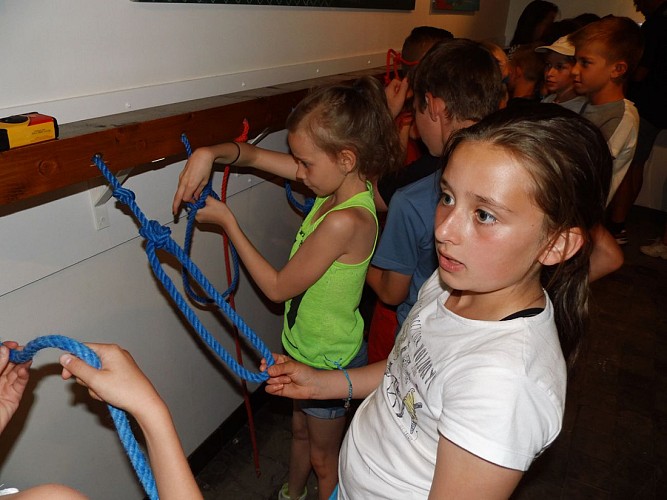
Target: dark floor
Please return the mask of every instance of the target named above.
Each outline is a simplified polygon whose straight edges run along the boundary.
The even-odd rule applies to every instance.
[[[630,243],[624,247],[626,261],[621,270],[593,284],[589,346],[580,359],[579,373],[570,383],[563,431],[557,440],[534,464],[514,494],[513,499],[667,499],[667,260],[643,256],[637,249],[661,233],[664,213],[634,206],[628,225]],[[280,398],[271,398],[255,415],[260,457],[261,476],[256,475],[247,425],[201,472],[197,478],[206,499],[237,499],[260,500],[277,497],[277,491],[286,479],[290,439],[290,403]],[[311,476],[309,498],[316,498],[314,481]]]

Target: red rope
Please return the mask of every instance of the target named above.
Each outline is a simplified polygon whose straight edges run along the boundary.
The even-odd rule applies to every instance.
[[[401,79],[399,73],[400,65],[404,64],[408,66],[416,66],[419,61],[408,61],[403,58],[401,53],[394,50],[390,48],[387,53],[386,62],[385,85],[388,85],[392,80],[393,78],[398,79]],[[392,68],[394,75],[392,79],[392,75],[391,77]]]
[[[246,381],[242,379],[241,381],[242,391],[248,422],[253,454],[254,463],[257,477],[261,475],[257,442],[256,432],[250,399]],[[226,276],[229,285],[232,281],[232,273],[229,246],[229,239],[226,233],[223,232],[223,247],[225,259]],[[221,202],[226,202],[227,188],[229,179],[230,169],[228,164],[224,170],[220,196]],[[243,365],[243,359],[238,330],[234,325],[233,332],[235,343],[237,360],[242,367]],[[243,132],[234,140],[237,142],[244,142],[248,141],[249,124],[246,118],[243,121]],[[232,291],[228,297],[228,302],[235,311],[234,291]]]

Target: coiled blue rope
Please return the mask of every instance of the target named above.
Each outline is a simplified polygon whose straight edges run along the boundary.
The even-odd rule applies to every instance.
[[[212,177],[203,189],[199,199],[195,203],[186,203],[187,221],[183,249],[186,255],[190,258],[197,211],[205,206],[205,201],[208,196],[211,196],[217,200],[220,200],[219,196],[212,190]],[[221,294],[225,299],[237,288],[239,279],[239,258],[236,249],[230,241],[229,246],[233,267],[233,278],[227,290]],[[185,291],[192,299],[200,303],[205,304],[214,303],[212,298],[200,296],[195,292],[190,284],[189,273],[184,266],[181,270],[183,286]],[[185,147],[188,159],[192,154],[192,149],[186,134],[181,134],[181,140]]]
[[[134,193],[130,190],[122,187],[119,181],[109,170],[100,155],[95,155],[92,160],[112,187],[113,196],[120,202],[128,206],[140,224],[139,234],[147,240],[145,251],[153,272],[184,316],[191,324],[199,336],[237,376],[247,381],[260,383],[268,379],[268,373],[264,372],[255,373],[251,372],[237,362],[208,331],[177,289],[173,282],[164,271],[156,254],[157,250],[161,249],[173,255],[224,313],[265,359],[268,366],[274,365],[274,360],[269,349],[227,302],[224,297],[213,285],[171,237],[169,228],[161,225],[155,220],[148,220],[136,203]]]
[[[307,197],[302,205],[293,195],[290,181],[286,180],[284,184],[285,189],[287,198],[290,204],[300,211],[303,216],[307,215],[313,207],[315,200],[315,198]]]
[[[126,413],[122,410],[111,405],[107,405],[122,444],[146,493],[151,500],[159,498],[155,481],[151,468],[137,441],[132,432]],[[96,353],[84,344],[70,338],[59,335],[49,335],[39,337],[27,343],[22,351],[11,349],[9,358],[12,363],[20,364],[30,361],[38,351],[47,348],[58,348],[79,357],[91,366],[97,369],[101,369],[101,363]]]

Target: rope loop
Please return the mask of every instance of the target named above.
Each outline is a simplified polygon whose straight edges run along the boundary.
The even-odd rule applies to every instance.
[[[252,373],[236,362],[204,326],[165,272],[155,252],[155,248],[163,248],[177,259],[202,288],[212,300],[265,359],[268,366],[274,365],[274,361],[271,351],[224,299],[227,293],[221,294],[205,276],[187,254],[170,236],[171,231],[154,220],[149,221],[131,196],[132,202],[130,206],[135,217],[141,222],[140,233],[143,237],[147,238],[146,253],[153,272],[184,316],[193,327],[199,336],[220,358],[236,375],[245,380],[260,383],[269,378],[267,372]],[[100,156],[96,155],[92,160],[112,186],[119,185],[118,181],[108,168]]]
[[[143,487],[148,497],[152,500],[158,500],[157,486],[150,466],[133,433],[126,413],[120,409],[108,404],[108,408],[122,444]],[[27,343],[22,350],[10,349],[10,362],[17,364],[26,363],[32,359],[38,351],[47,348],[58,348],[77,356],[91,366],[97,369],[101,369],[101,363],[96,353],[83,343],[61,335],[45,335],[37,338]]]

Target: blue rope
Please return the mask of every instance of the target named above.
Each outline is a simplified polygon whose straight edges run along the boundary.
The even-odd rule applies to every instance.
[[[289,203],[297,209],[304,216],[308,214],[314,205],[315,199],[308,197],[305,199],[304,204],[302,204],[294,198],[291,187],[291,184],[289,180],[286,180],[284,184],[285,189],[287,197]]]
[[[205,206],[206,197],[211,196],[220,201],[219,196],[212,190],[212,178],[203,189],[199,199],[195,202],[186,204],[187,218],[187,222],[183,249],[186,255],[190,258],[197,211]],[[226,298],[237,288],[239,279],[239,258],[236,249],[230,241],[229,245],[233,266],[233,278],[227,290],[221,294]],[[210,304],[214,302],[211,298],[198,295],[193,289],[190,283],[190,275],[184,266],[181,271],[183,287],[187,294],[194,300],[202,304]],[[181,134],[181,140],[185,147],[188,158],[192,155],[192,149],[185,133]]]
[[[159,498],[155,481],[151,468],[137,441],[132,432],[129,421],[124,411],[111,405],[107,405],[122,444],[146,493],[151,500]],[[79,357],[91,366],[97,369],[101,369],[101,363],[96,353],[84,344],[70,338],[59,335],[49,335],[39,337],[27,343],[22,350],[10,350],[10,362],[17,364],[25,363],[31,360],[38,351],[47,348],[58,348]]]
[[[189,273],[215,303],[266,360],[268,366],[274,365],[274,361],[270,351],[262,341],[233,309],[200,270],[170,236],[171,232],[169,228],[161,225],[155,220],[148,220],[136,203],[134,193],[130,190],[122,187],[119,181],[109,170],[100,155],[95,155],[92,160],[112,187],[113,196],[120,202],[128,206],[140,224],[139,234],[147,240],[145,250],[152,270],[179,309],[201,338],[237,376],[248,381],[260,383],[268,379],[268,372],[252,373],[237,362],[207,330],[177,289],[173,282],[164,271],[156,254],[157,250],[164,250],[176,257]]]

